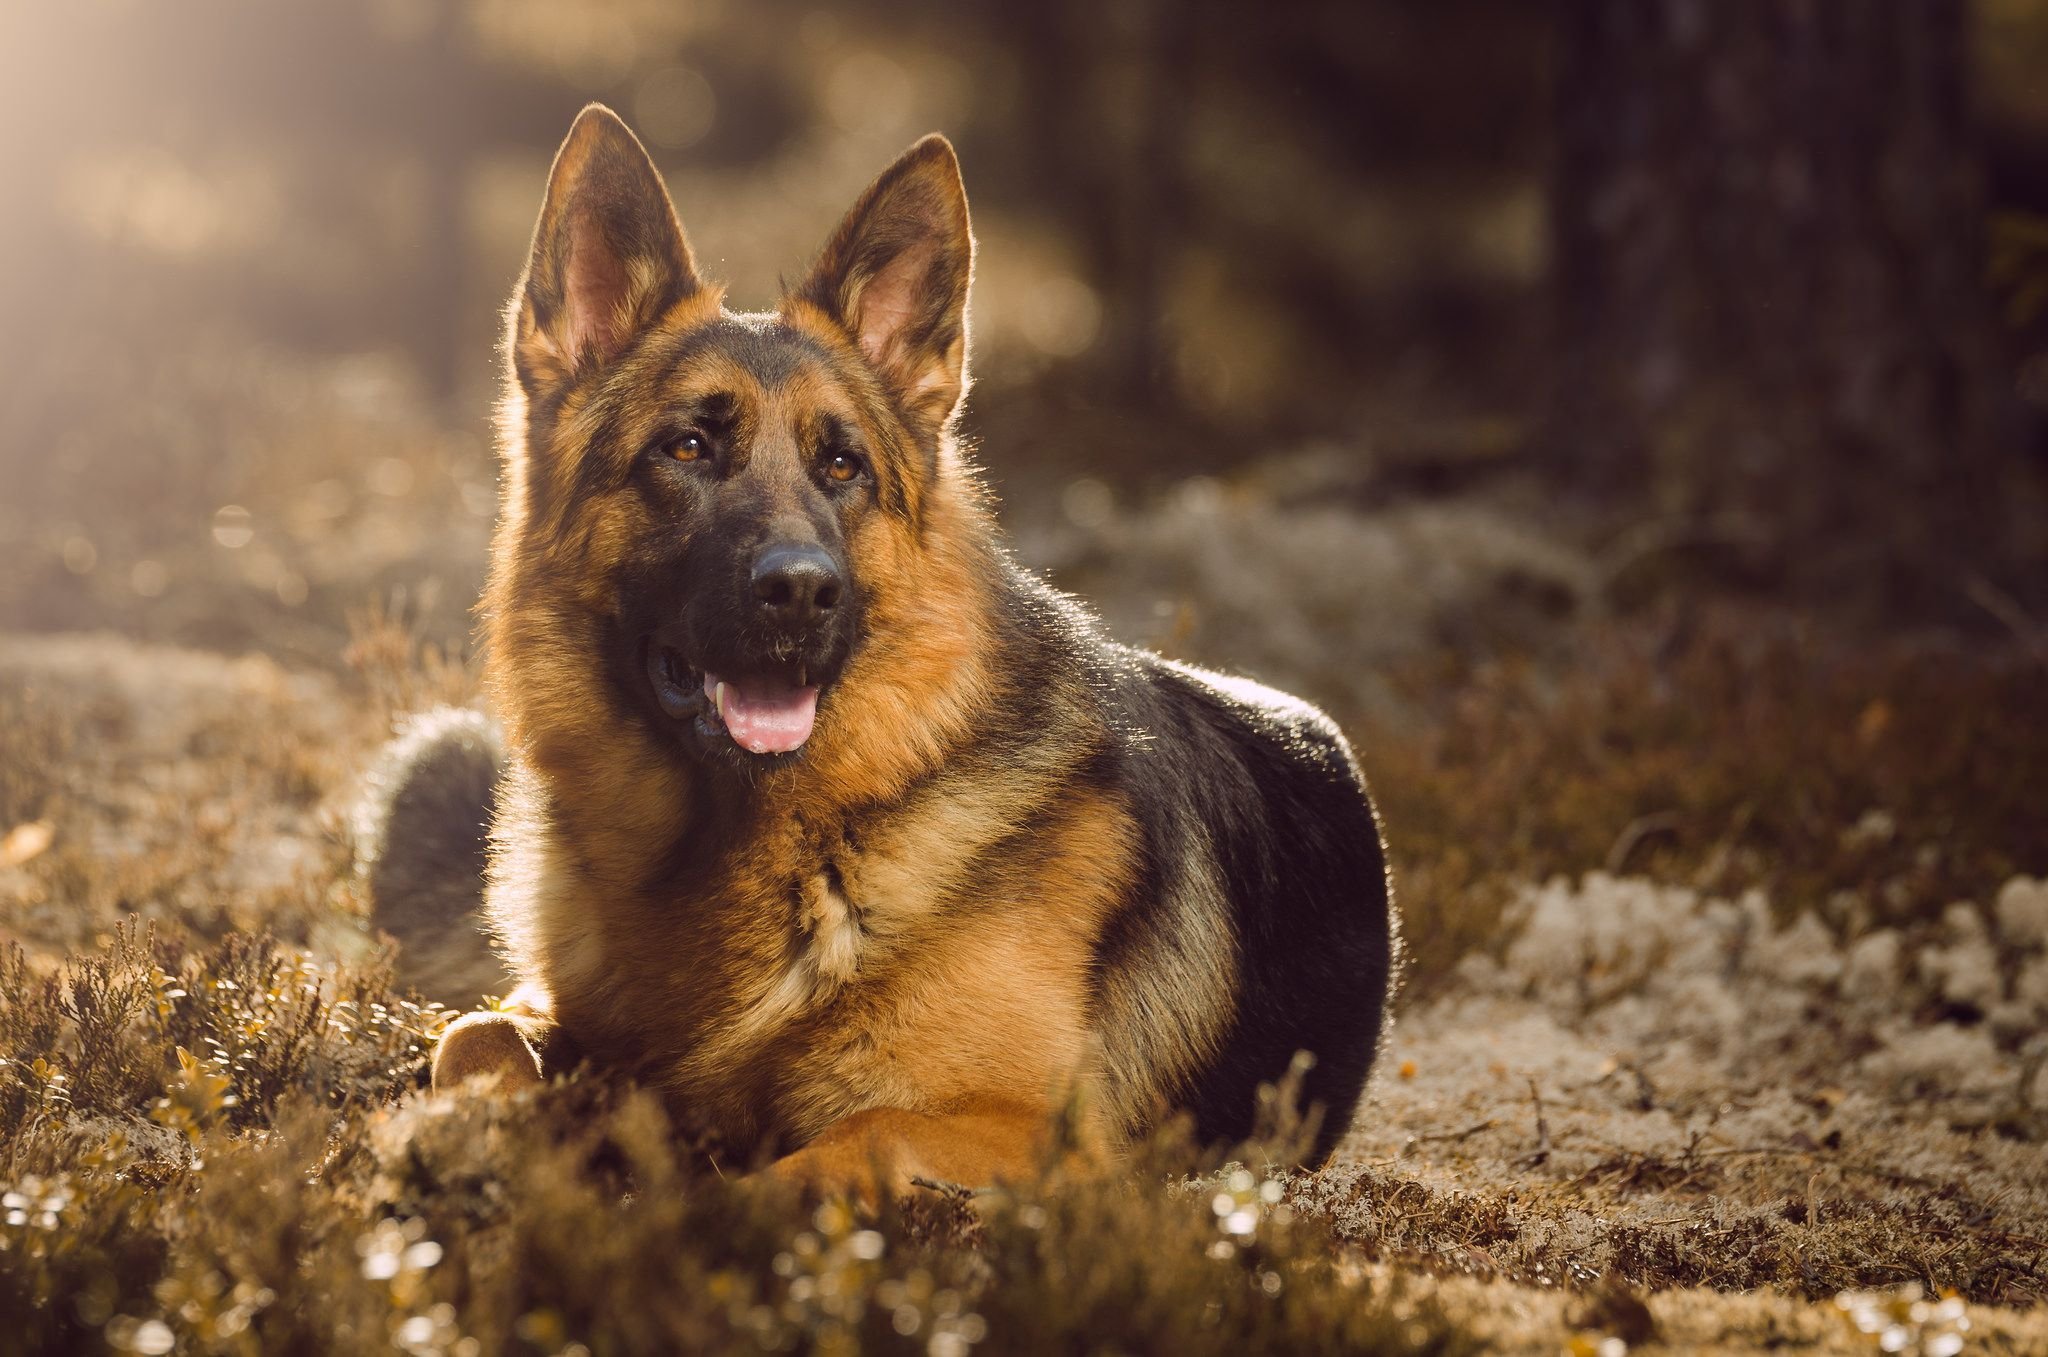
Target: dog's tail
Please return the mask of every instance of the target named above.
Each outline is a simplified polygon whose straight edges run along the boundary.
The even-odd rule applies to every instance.
[[[510,987],[503,967],[488,945],[481,913],[490,823],[503,761],[502,738],[496,726],[480,712],[444,706],[409,718],[375,763],[353,824],[357,872],[370,900],[373,922],[398,940],[397,978],[426,996],[454,1007],[473,1008],[481,995],[505,995]]]

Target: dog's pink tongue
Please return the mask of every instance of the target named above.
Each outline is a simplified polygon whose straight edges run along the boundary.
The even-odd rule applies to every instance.
[[[731,738],[741,747],[758,754],[791,752],[803,745],[813,731],[819,689],[815,686],[783,687],[765,683],[743,685],[706,675],[705,685]]]

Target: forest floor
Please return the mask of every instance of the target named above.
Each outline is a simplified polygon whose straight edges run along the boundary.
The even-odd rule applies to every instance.
[[[1856,639],[1749,602],[1648,607],[1617,620],[1601,605],[1617,568],[1538,531],[1512,501],[1361,510],[1298,464],[1277,482],[1196,483],[1137,508],[1087,484],[1019,533],[1024,553],[1098,601],[1122,633],[1304,690],[1344,719],[1384,809],[1409,937],[1409,977],[1372,1092],[1332,1165],[1309,1174],[1224,1166],[1182,1177],[1165,1149],[1115,1181],[1048,1180],[967,1204],[941,1193],[865,1222],[726,1181],[673,1143],[650,1099],[581,1079],[520,1100],[454,1104],[420,1092],[425,1049],[447,1013],[395,987],[350,870],[347,813],[374,749],[407,710],[474,697],[473,674],[383,612],[358,614],[345,647],[300,630],[289,644],[210,647],[114,630],[0,634],[0,1045],[0,1351],[896,1351],[1619,1351],[2048,1352],[2048,844],[2038,771],[2048,765],[2048,682],[2026,645]]]

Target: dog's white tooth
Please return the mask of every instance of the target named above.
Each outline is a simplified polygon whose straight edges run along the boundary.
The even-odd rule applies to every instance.
[[[807,686],[807,666],[800,664],[798,670],[798,687],[801,688]]]
[[[721,680],[715,685],[714,704],[721,722],[726,721],[726,699],[727,685]]]

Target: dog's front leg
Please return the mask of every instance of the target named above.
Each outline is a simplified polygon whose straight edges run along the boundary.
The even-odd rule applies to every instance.
[[[824,1191],[846,1193],[873,1207],[885,1195],[905,1193],[917,1180],[977,1187],[1034,1177],[1045,1165],[1052,1129],[1048,1108],[984,1099],[938,1114],[887,1108],[868,1110],[842,1118],[801,1149],[769,1165],[767,1176]]]
[[[454,1089],[475,1078],[494,1077],[496,1087],[504,1092],[539,1085],[544,1079],[544,1054],[557,1042],[559,1033],[542,996],[522,988],[499,1010],[472,1012],[455,1021],[439,1038],[432,1061],[432,1083],[435,1090]]]

